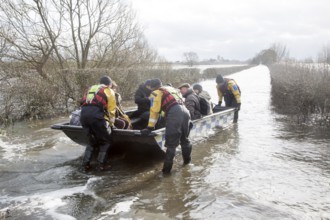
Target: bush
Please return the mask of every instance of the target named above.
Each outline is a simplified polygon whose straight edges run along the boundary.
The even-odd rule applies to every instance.
[[[289,115],[298,123],[316,123],[320,125],[330,126],[330,80],[329,67],[324,65],[290,64],[275,64],[270,67],[272,89],[272,102],[275,108],[275,110],[281,113]]]
[[[47,78],[42,77],[41,75],[27,67],[23,68],[3,67],[2,69],[7,71],[0,72],[1,93],[0,98],[3,104],[0,107],[0,124],[6,124],[18,120],[50,117],[69,113],[79,106],[85,90],[90,86],[98,83],[101,76],[108,75],[118,84],[119,91],[123,98],[127,100],[131,99],[140,84],[151,78],[158,78],[162,80],[164,84],[169,83],[176,87],[183,83],[188,83],[192,84],[200,81],[206,78],[215,78],[217,74],[227,75],[250,67],[250,66],[210,69],[205,70],[204,74],[200,74],[200,70],[196,68],[173,69],[167,65],[151,68],[137,68],[91,69],[67,69],[58,71],[54,70],[48,70]]]
[[[8,78],[8,80],[1,80],[1,94],[0,98],[2,103],[0,107],[0,124],[5,124],[10,123],[16,120],[25,119],[43,118],[71,112],[80,105],[80,101],[86,89],[90,86],[98,83],[101,76],[108,75],[119,85],[119,91],[124,99],[132,99],[136,90],[141,83],[151,78],[159,78],[165,83],[172,83],[173,86],[178,86],[182,83],[186,82],[191,83],[198,82],[201,76],[198,69],[186,69],[174,70],[165,66],[164,68],[146,69],[87,69],[68,69],[57,72],[52,72],[47,79],[43,78],[34,71],[26,69],[11,69],[7,75],[3,72],[4,78]]]

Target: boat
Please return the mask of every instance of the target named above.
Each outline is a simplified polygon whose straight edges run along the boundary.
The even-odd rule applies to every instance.
[[[144,151],[153,150],[165,152],[166,151],[165,144],[165,128],[160,128],[153,131],[148,136],[141,134],[140,130],[136,129],[141,125],[140,119],[133,118],[132,120],[133,130],[114,129],[112,133],[112,150],[118,150],[122,151],[133,150]],[[193,126],[190,133],[190,138],[194,141],[208,136],[213,133],[215,129],[223,129],[228,127],[233,124],[235,108],[226,107],[216,107],[213,114],[205,116],[200,119],[192,121]],[[86,146],[91,144],[90,136],[88,135],[88,131],[81,126],[70,125],[70,122],[52,125],[50,128],[64,132],[70,139],[80,145]],[[126,114],[130,116],[135,111],[127,111]]]

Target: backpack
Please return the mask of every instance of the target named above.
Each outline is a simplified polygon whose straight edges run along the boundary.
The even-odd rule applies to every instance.
[[[204,115],[209,115],[209,114],[211,110],[210,102],[206,99],[202,97],[199,97],[200,105],[201,114]]]
[[[80,110],[76,110],[71,113],[70,119],[70,123],[69,123],[70,125],[81,126],[80,118],[81,114],[81,110],[79,109]]]

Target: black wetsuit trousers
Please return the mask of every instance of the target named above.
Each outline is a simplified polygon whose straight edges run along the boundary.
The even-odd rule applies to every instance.
[[[111,137],[111,129],[108,122],[104,118],[104,112],[97,106],[83,106],[81,113],[81,123],[83,128],[87,129],[90,137],[90,145],[86,147],[85,154],[83,161],[83,164],[89,164],[91,160],[94,150],[96,144],[99,148],[99,153],[97,159],[100,164],[105,163],[107,159],[107,154],[110,147]]]
[[[164,168],[167,167],[167,173],[171,170],[176,147],[180,144],[181,146],[183,159],[188,162],[188,160],[190,161],[192,146],[189,139],[190,127],[191,120],[190,119],[190,114],[186,107],[182,105],[175,105],[167,112],[166,119],[165,147],[167,147],[164,164]]]
[[[236,100],[233,94],[229,94],[231,95],[225,95],[224,99],[225,101],[225,106],[228,107],[234,107],[234,108],[238,107],[237,101]],[[236,110],[235,109],[234,118],[234,122],[236,123],[238,119],[238,112],[240,111]]]

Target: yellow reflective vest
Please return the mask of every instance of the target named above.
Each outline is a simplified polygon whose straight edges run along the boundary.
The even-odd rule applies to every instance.
[[[104,109],[105,113],[105,119],[109,121],[110,126],[113,126],[115,119],[116,107],[116,99],[114,91],[112,89],[105,85],[99,84],[101,85],[94,85],[92,86],[87,90],[85,95],[83,99],[83,103],[82,106],[87,105],[95,105],[100,107]]]
[[[161,113],[166,113],[173,105],[177,104],[181,104],[183,103],[182,98],[180,94],[175,88],[168,86],[164,86],[152,92],[149,98],[150,100],[150,115],[148,125],[148,127],[155,127],[156,124]]]
[[[223,96],[225,95],[224,93],[228,92],[234,96],[236,100],[237,103],[241,103],[241,94],[239,90],[238,86],[234,80],[229,79],[225,84],[224,87],[226,88],[222,88],[217,85],[217,89],[219,100],[220,101],[222,101]]]

